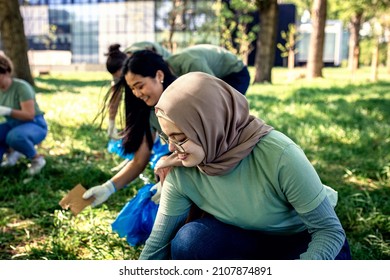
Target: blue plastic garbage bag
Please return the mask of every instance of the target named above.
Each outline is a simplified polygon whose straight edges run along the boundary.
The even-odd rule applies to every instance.
[[[112,224],[112,230],[117,233],[121,237],[126,237],[128,243],[132,246],[137,246],[143,244],[149,236],[153,226],[158,209],[158,205],[153,202],[151,198],[155,192],[150,190],[154,184],[146,184],[139,190],[135,197],[134,197],[124,206],[114,222]]]
[[[125,155],[124,150],[122,146],[122,139],[110,139],[108,143],[108,147],[107,148],[109,153],[114,153],[125,159],[127,159],[132,160],[134,156],[134,153],[126,154]]]
[[[168,154],[169,153],[168,144],[163,144],[160,140],[158,136],[155,141],[152,149],[152,153],[150,159],[151,168],[154,169],[155,166],[158,160],[163,156]],[[122,145],[122,140],[110,139],[108,143],[108,147],[107,148],[109,153],[114,153],[125,159],[133,160],[134,155],[133,153],[129,154],[125,154]]]

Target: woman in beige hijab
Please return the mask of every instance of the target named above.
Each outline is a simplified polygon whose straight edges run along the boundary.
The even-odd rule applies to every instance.
[[[250,115],[246,98],[223,81],[210,75],[198,72],[193,72],[180,77],[165,90],[156,106],[156,111],[163,133],[161,137],[169,142],[170,151],[176,153],[176,159],[183,167],[173,167],[164,181],[158,213],[152,232],[141,254],[140,259],[350,259],[350,253],[344,230],[333,208],[328,192],[335,192],[322,184],[316,172],[302,151],[292,140],[255,117]],[[184,223],[192,204],[209,214],[195,220]]]

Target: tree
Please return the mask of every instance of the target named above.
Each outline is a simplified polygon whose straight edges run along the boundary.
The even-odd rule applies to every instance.
[[[185,15],[187,8],[187,0],[181,1],[183,0],[172,0],[172,4],[173,6],[168,18],[169,26],[170,26],[168,38],[168,48],[171,52],[175,52],[177,46],[174,44],[173,39],[174,34],[177,29],[181,30],[185,30],[186,26],[186,20]]]
[[[258,29],[258,24],[250,27],[254,17],[253,14],[257,9],[254,0],[245,1],[239,0],[232,0],[227,3],[219,0],[214,6],[217,11],[219,24],[221,45],[233,53],[238,55],[243,60],[244,64],[248,65],[248,56],[253,50],[252,42],[256,40]]]
[[[325,29],[327,6],[327,0],[314,0],[313,3],[311,12],[312,26],[312,31],[310,39],[309,52],[308,56],[307,71],[307,76],[309,79],[312,78],[322,77],[323,60],[323,56],[325,33]]]
[[[0,0],[0,29],[2,44],[4,49],[4,53],[13,61],[15,76],[27,81],[32,85],[34,85],[34,80],[31,73],[27,52],[28,50],[28,46],[24,30],[23,19],[21,15],[19,4],[18,0]]]
[[[297,43],[300,39],[297,35],[297,28],[295,24],[289,24],[288,27],[288,31],[281,30],[281,36],[282,38],[285,42],[285,44],[279,43],[278,42],[277,46],[281,52],[281,56],[284,58],[288,57],[287,58],[287,65],[289,70],[292,70],[295,66],[295,54],[298,52],[296,47]]]
[[[352,73],[359,67],[359,58],[360,50],[359,41],[360,43],[359,34],[360,28],[362,23],[363,11],[358,11],[351,16],[349,24],[349,29],[348,27],[350,34],[349,42],[348,61],[348,66]]]
[[[272,83],[271,74],[274,63],[275,57],[276,34],[277,32],[278,8],[277,0],[256,0],[256,5],[258,10],[259,16],[259,26],[260,26],[258,34],[257,43],[256,41],[257,46],[255,58],[255,72],[254,83]]]
[[[385,43],[389,38],[388,29],[390,25],[390,16],[388,15],[390,8],[381,7],[383,9],[378,9],[377,12],[376,17],[374,17],[370,20],[372,33],[373,44],[371,64],[371,81],[377,81],[378,77],[378,67],[380,59],[380,48],[381,42]],[[387,47],[389,46],[389,42],[387,42]],[[389,61],[389,57],[387,57],[387,62]]]
[[[170,1],[161,1],[164,8],[170,8],[167,18],[164,14],[160,19],[164,23],[166,32],[166,34],[162,37],[167,39],[161,39],[163,45],[173,53],[177,52],[177,50],[194,44],[205,43],[209,43],[216,40],[218,28],[215,12],[211,7],[212,7],[211,1],[181,0],[172,0]]]
[[[339,18],[347,25],[350,36],[349,35],[348,52],[348,67],[352,74],[359,68],[360,46],[360,37],[359,33],[363,22],[364,22],[364,13],[365,9],[369,8],[369,3],[370,5],[372,0],[341,1],[335,0],[330,0],[330,4],[331,8],[328,12],[335,18]]]
[[[383,11],[389,6],[389,0],[361,0],[349,1],[329,0],[330,7],[329,12],[334,18],[340,18],[343,22],[347,24],[350,35],[349,40],[348,66],[352,74],[359,68],[360,46],[361,37],[359,33],[363,24],[378,16]]]
[[[390,8],[388,8],[388,12],[384,17],[385,38],[385,42],[387,42],[387,54],[386,63],[387,73],[390,74],[390,14]]]

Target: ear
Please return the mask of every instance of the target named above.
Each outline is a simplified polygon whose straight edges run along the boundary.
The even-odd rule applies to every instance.
[[[156,74],[156,78],[159,82],[164,81],[164,72],[161,70],[157,70]]]

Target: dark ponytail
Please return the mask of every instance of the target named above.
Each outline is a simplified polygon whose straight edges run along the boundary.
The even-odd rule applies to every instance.
[[[123,64],[127,57],[127,56],[124,52],[120,51],[120,45],[118,44],[113,44],[109,46],[108,51],[108,52],[104,54],[107,58],[106,63],[106,68],[109,73],[113,74],[117,72],[118,70],[122,69]]]

